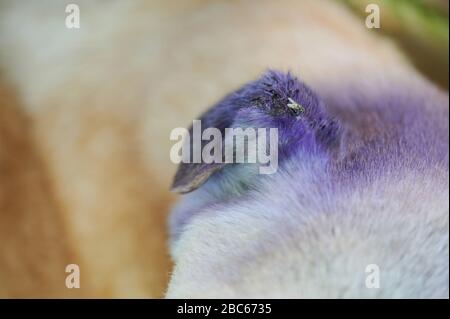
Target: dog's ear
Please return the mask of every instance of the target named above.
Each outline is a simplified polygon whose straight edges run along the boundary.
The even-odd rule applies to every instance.
[[[196,189],[208,180],[208,178],[228,164],[224,162],[223,157],[218,161],[210,163],[205,162],[202,156],[200,156],[200,163],[193,162],[194,152],[202,152],[205,145],[211,143],[216,144],[215,147],[220,148],[224,155],[224,134],[225,128],[232,126],[239,104],[236,100],[238,91],[227,96],[217,104],[210,109],[200,117],[201,132],[194,132],[193,126],[190,127],[188,135],[184,142],[184,147],[189,149],[190,158],[188,163],[181,162],[178,167],[177,171],[172,184],[171,191],[179,193],[187,193]],[[201,140],[201,148],[196,150],[193,144],[194,134],[201,136],[205,130],[210,128],[214,128],[221,132],[220,137],[216,137],[210,141]]]
[[[211,175],[222,168],[226,164],[222,163],[212,163],[208,164],[204,163],[181,163],[178,168],[171,188],[173,192],[182,193],[187,193],[192,191],[196,189],[206,182]]]
[[[225,128],[276,128],[276,160],[278,164],[278,150],[280,154],[280,159],[286,159],[300,151],[305,152],[315,152],[334,149],[340,139],[340,129],[338,123],[327,113],[319,96],[303,83],[289,73],[269,71],[259,79],[246,85],[226,97],[201,116],[200,121],[201,128],[197,129],[194,124],[189,131],[189,139],[185,140],[184,149],[189,148],[189,161],[184,161],[180,164],[172,185],[172,190],[181,193],[186,193],[194,190],[202,185],[214,174],[226,166],[228,162],[241,162],[239,161],[224,161],[224,155],[229,155],[237,156],[237,154],[225,154],[225,150],[230,149],[237,153],[237,146],[232,148],[225,146],[235,145],[232,139],[226,139]],[[203,157],[204,145],[209,150],[210,143],[216,144],[215,149],[220,148],[222,159],[205,162]],[[220,134],[211,141],[201,139],[204,131],[213,127]],[[254,136],[259,142],[258,136]],[[272,137],[269,144],[272,144]]]

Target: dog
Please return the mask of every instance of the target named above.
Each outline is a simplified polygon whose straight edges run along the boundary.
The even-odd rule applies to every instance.
[[[278,128],[279,168],[274,175],[260,175],[254,168],[255,164],[182,163],[175,177],[174,189],[187,194],[172,214],[172,251],[175,267],[167,297],[184,298],[375,298],[448,298],[448,133],[449,129],[448,98],[428,83],[390,79],[366,79],[376,92],[367,92],[356,86],[319,87],[315,92],[291,74],[271,71],[220,101],[201,117],[206,127],[235,127]],[[367,283],[367,272],[375,266],[378,278],[376,288]],[[293,114],[289,105],[292,100],[305,109],[303,113]]]
[[[160,1],[4,1],[0,3],[0,72],[9,97],[2,100],[1,135],[8,151],[0,153],[3,173],[0,185],[1,248],[0,273],[0,295],[8,297],[115,297],[342,296],[402,296],[409,295],[444,296],[441,279],[448,275],[442,260],[449,251],[446,245],[448,205],[445,176],[448,166],[438,153],[446,139],[435,133],[447,130],[441,122],[447,120],[448,94],[438,90],[412,67],[395,43],[366,28],[363,20],[335,1],[185,1],[177,4]],[[168,191],[178,166],[169,160],[171,129],[184,126],[230,92],[258,78],[269,67],[282,77],[288,70],[321,101],[323,115],[338,126],[335,146],[323,146],[320,155],[310,152],[280,158],[278,172],[248,182],[259,190],[236,190],[236,204],[227,199],[241,176],[239,167],[225,167],[203,180],[204,184],[185,196],[168,217],[169,210],[179,198]],[[384,154],[403,138],[410,143],[413,135],[401,135],[405,128],[422,122],[428,131],[417,137],[417,159],[407,155],[411,147],[400,148],[401,153],[389,158],[389,163],[398,162],[398,169],[384,170],[370,144]],[[368,263],[380,266],[380,289],[360,287]],[[70,289],[65,286],[67,264],[78,264],[80,271],[80,289]],[[67,28],[67,4],[78,4],[80,28]],[[407,124],[395,122],[393,117],[401,116],[407,100],[414,104]],[[421,99],[425,99],[419,122],[412,121]],[[348,163],[352,163],[360,174],[345,175]],[[430,157],[429,166],[419,169],[423,162],[427,150]],[[230,172],[231,182],[223,190],[224,176]],[[186,189],[194,188],[184,173]],[[423,279],[425,288],[418,293],[418,282]],[[416,253],[405,252],[407,241]],[[397,113],[389,110],[403,101]],[[334,174],[321,170],[333,166]],[[369,163],[360,163],[356,158],[366,158]],[[203,204],[214,202],[207,211]],[[174,263],[172,272],[169,244]],[[384,128],[389,138],[378,132]]]

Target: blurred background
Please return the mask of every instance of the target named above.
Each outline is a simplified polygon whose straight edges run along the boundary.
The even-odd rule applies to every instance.
[[[402,50],[406,53],[410,60],[418,70],[422,72],[429,78],[443,88],[448,90],[448,78],[449,28],[448,24],[449,6],[449,1],[433,0],[382,0],[378,1],[360,0],[344,0],[343,2],[347,5],[357,14],[363,16],[368,15],[365,11],[366,6],[371,3],[378,4],[382,13],[380,16],[382,28],[378,29],[381,34],[394,40]]]
[[[168,190],[176,166],[169,161],[169,133],[172,128],[188,125],[195,117],[222,96],[271,67],[294,70],[315,88],[328,81],[342,81],[347,74],[355,74],[355,78],[377,74],[387,76],[395,71],[419,72],[442,89],[448,92],[449,6],[447,0],[385,0],[211,1],[196,0],[190,1],[56,1],[0,0],[0,297],[163,297],[170,276],[171,264],[167,231],[167,216],[175,198]],[[381,29],[367,29],[364,24],[368,3],[380,5]],[[64,23],[67,17],[66,6],[71,3],[80,6],[80,29],[68,29]],[[68,264],[77,264],[80,270],[80,288],[69,289],[66,284]]]

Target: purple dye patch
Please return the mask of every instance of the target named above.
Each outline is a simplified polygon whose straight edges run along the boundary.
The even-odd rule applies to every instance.
[[[361,179],[369,181],[387,172],[402,168],[421,170],[438,165],[448,171],[448,122],[449,116],[448,109],[429,87],[419,92],[403,89],[401,84],[379,92],[377,98],[367,98],[367,94],[356,89],[341,90],[321,97],[306,85],[288,72],[268,71],[259,79],[246,85],[227,96],[201,116],[202,130],[211,127],[218,128],[223,134],[226,127],[278,128],[279,143],[278,148],[279,169],[283,169],[283,164],[288,158],[290,162],[309,158],[313,155],[328,159],[327,169],[333,175],[329,178],[338,183],[361,182]],[[185,175],[190,172],[205,171],[211,164],[202,163],[198,164],[181,164],[174,183],[181,180],[188,180],[195,177]],[[295,111],[287,105],[293,101],[301,107],[301,111]],[[220,181],[221,169],[214,172],[216,182]],[[226,169],[228,175],[231,169]]]
[[[325,112],[323,103],[317,95],[307,86],[289,73],[285,73],[274,71],[268,71],[259,79],[244,86],[235,92],[227,96],[201,116],[202,132],[209,127],[218,128],[225,137],[225,128],[263,128],[267,129],[278,128],[278,161],[282,162],[300,150],[310,153],[330,151],[338,147],[341,133],[338,123]],[[212,169],[216,174],[224,165],[201,163],[192,163],[193,151],[191,142],[191,163],[181,163],[173,182],[173,189],[183,192],[189,192],[202,184],[210,175]],[[208,141],[202,141],[203,148]],[[192,137],[193,128],[191,126],[190,131]],[[198,176],[201,171],[204,178]],[[290,107],[293,103],[297,108]]]
[[[278,172],[272,175],[253,175],[249,177],[245,169],[238,169],[234,165],[242,167],[247,164],[230,164],[215,172],[200,189],[188,194],[172,214],[171,221],[172,241],[176,239],[193,217],[209,211],[235,205],[239,207],[263,194],[272,196],[273,189],[279,194],[291,194],[281,200],[274,195],[273,213],[287,211],[291,206],[310,207],[304,214],[335,209],[331,198],[346,190],[353,192],[387,175],[394,179],[405,171],[419,172],[429,170],[449,172],[449,120],[448,99],[427,83],[415,90],[405,88],[404,84],[381,85],[375,81],[369,85],[377,93],[374,99],[372,92],[361,91],[359,87],[342,87],[338,89],[325,86],[316,93],[289,73],[270,71],[257,80],[228,95],[201,117],[203,130],[209,127],[216,127],[223,133],[226,127],[279,128],[279,163]],[[210,169],[202,164],[182,164],[177,174],[184,175]],[[302,112],[295,113],[288,106],[290,99],[302,106]],[[308,181],[302,180],[307,175]]]

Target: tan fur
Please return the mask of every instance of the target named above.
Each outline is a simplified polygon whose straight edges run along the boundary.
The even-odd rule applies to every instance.
[[[29,127],[30,121],[19,108],[15,92],[2,81],[0,87],[0,195],[0,284],[0,296],[17,297],[43,296],[47,297],[80,296],[79,291],[66,289],[64,285],[64,267],[77,257],[70,244],[65,229],[65,225],[61,218],[58,205],[55,201],[52,182],[47,174],[46,168],[36,150]]]

